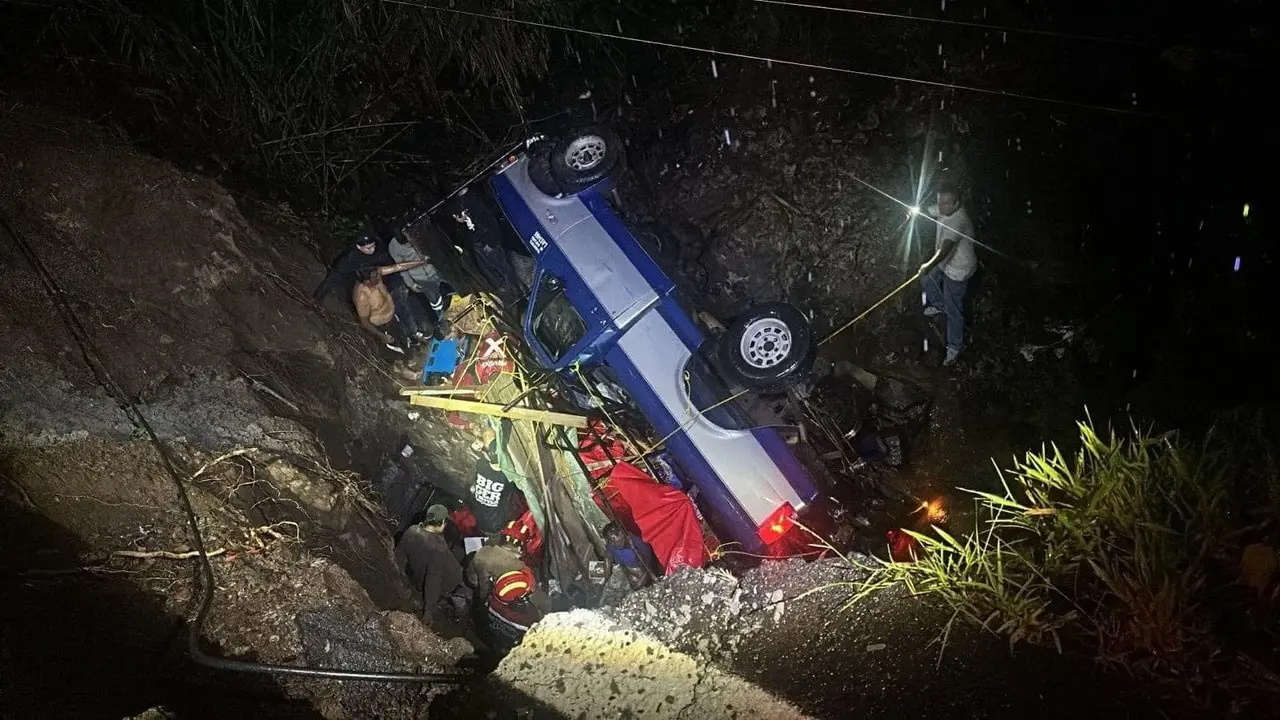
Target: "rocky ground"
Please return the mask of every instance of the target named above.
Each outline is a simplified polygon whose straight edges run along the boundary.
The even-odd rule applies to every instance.
[[[798,560],[766,564],[738,578],[718,571],[685,571],[601,609],[553,615],[537,627],[482,686],[450,694],[448,706],[506,717],[717,717],[923,717],[1021,717],[1031,713],[1049,717],[1166,717],[1167,707],[1155,694],[1094,669],[1089,661],[1035,648],[1010,649],[1003,639],[960,623],[950,624],[947,615],[897,589],[853,599],[873,560],[863,556],[806,563]],[[1093,691],[1080,694],[1082,683]]]

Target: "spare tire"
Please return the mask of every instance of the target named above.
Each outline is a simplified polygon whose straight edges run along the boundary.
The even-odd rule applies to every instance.
[[[623,155],[623,145],[616,133],[606,127],[590,127],[566,134],[552,147],[549,158],[551,174],[566,194],[577,193],[607,178],[617,167]]]
[[[813,365],[816,347],[811,327],[802,312],[790,304],[782,302],[772,302],[759,305],[734,319],[720,338],[719,351],[720,366],[727,379],[752,390],[778,392],[790,387],[806,377]]]

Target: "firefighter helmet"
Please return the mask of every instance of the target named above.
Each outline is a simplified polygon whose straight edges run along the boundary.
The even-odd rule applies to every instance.
[[[530,521],[523,518],[517,520],[509,521],[500,534],[522,546],[526,545],[535,539],[534,530],[531,526]]]
[[[503,603],[509,604],[529,595],[533,592],[536,582],[531,571],[526,566],[521,569],[507,572],[501,575],[495,580],[492,591],[493,596]]]

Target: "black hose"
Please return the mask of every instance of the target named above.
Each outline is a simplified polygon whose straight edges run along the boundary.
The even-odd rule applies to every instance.
[[[89,368],[97,380],[111,395],[136,428],[144,433],[155,447],[167,472],[177,487],[180,503],[191,530],[192,540],[200,559],[200,568],[198,588],[202,593],[201,603],[188,633],[188,648],[192,660],[198,664],[215,669],[271,675],[283,675],[332,679],[411,683],[458,684],[475,676],[470,673],[389,673],[270,664],[216,657],[205,653],[199,646],[200,630],[211,608],[216,590],[215,578],[201,531],[184,482],[167,448],[135,405],[126,395],[101,360],[101,356],[52,275],[23,235],[13,228],[6,218],[0,216],[0,225],[15,242],[20,251],[37,272]]]

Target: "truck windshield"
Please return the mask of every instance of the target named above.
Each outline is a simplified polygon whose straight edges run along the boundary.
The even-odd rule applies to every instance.
[[[586,330],[585,323],[565,294],[560,280],[549,273],[544,273],[538,284],[532,320],[532,332],[543,348],[553,360],[560,360],[584,335]]]
[[[703,353],[699,351],[692,354],[686,365],[684,373],[685,387],[693,404],[707,419],[723,428],[733,430],[749,430],[755,425],[737,399],[727,400],[733,396]]]

